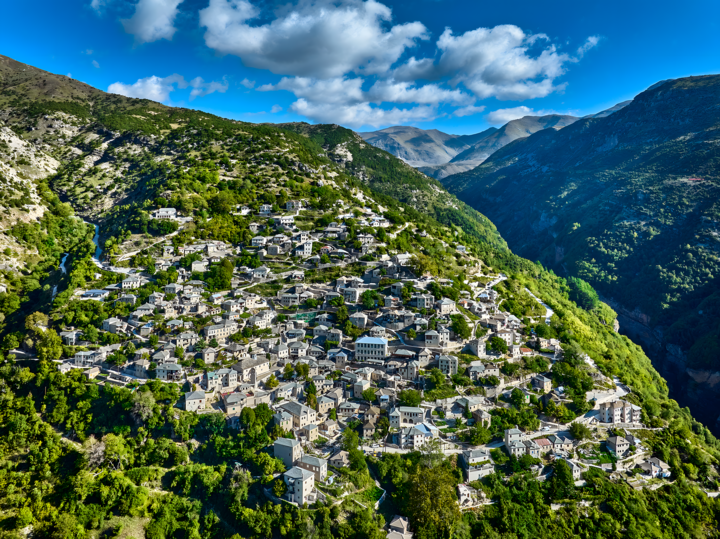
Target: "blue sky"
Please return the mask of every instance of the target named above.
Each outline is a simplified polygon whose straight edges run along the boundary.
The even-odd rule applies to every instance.
[[[3,26],[0,53],[52,72],[67,74],[103,90],[152,99],[246,121],[336,123],[358,130],[372,130],[393,125],[412,125],[460,134],[477,132],[527,114],[556,112],[583,115],[598,111],[630,98],[658,80],[720,72],[720,1],[607,1],[603,2],[523,1],[505,3],[458,0],[295,0],[290,3],[268,0],[42,0],[7,3],[2,7],[3,20],[17,23]]]

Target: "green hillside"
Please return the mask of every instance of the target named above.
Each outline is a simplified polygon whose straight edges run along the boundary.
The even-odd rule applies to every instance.
[[[638,321],[656,330],[649,340],[661,362],[668,344],[677,346],[686,353],[677,360],[688,368],[714,370],[720,369],[720,319],[717,307],[720,296],[718,231],[720,183],[720,155],[718,135],[720,124],[720,76],[705,76],[669,81],[637,96],[631,104],[606,118],[582,120],[557,132],[548,129],[507,145],[475,170],[447,178],[444,185],[465,202],[483,211],[495,224],[515,252],[567,274],[579,276],[593,284],[601,294]],[[698,413],[713,414],[708,409],[698,402]],[[703,418],[713,423],[717,414]]]
[[[357,133],[337,125],[312,125],[304,123],[280,124],[282,128],[306,135],[326,151],[329,158],[343,166],[345,171],[370,186],[374,191],[391,199],[398,200],[432,216],[444,225],[457,227],[478,240],[502,247],[506,245],[492,222],[483,215],[447,193],[438,181],[423,174],[390,154],[367,143]]]
[[[668,386],[639,346],[613,329],[614,313],[585,282],[565,278],[507,249],[491,222],[449,194],[437,183],[337,126],[257,125],[105,94],[61,77],[3,60],[3,134],[42,148],[42,154],[14,152],[0,144],[0,160],[12,164],[13,180],[0,178],[19,215],[29,200],[47,209],[42,217],[3,231],[28,256],[39,256],[34,266],[1,270],[0,314],[0,539],[281,539],[384,539],[396,514],[406,516],[417,539],[623,537],[641,538],[718,537],[719,491],[720,440],[668,395]],[[445,374],[428,364],[418,379],[391,380],[404,389],[388,392],[390,381],[352,360],[346,368],[329,352],[339,346],[358,355],[357,339],[379,325],[351,322],[351,314],[396,315],[401,309],[420,325],[453,333],[456,372]],[[488,331],[467,308],[491,281],[499,297],[487,306],[514,324],[519,344],[512,346],[527,356],[511,358],[504,340],[494,336],[483,361],[503,374],[471,381],[469,366],[480,358],[462,351]],[[389,410],[371,409],[380,386],[400,405],[416,407],[437,433],[423,445],[379,451],[383,436],[403,433],[390,427]],[[565,454],[509,455],[497,444],[509,428],[550,440],[540,421],[572,440]],[[461,508],[457,492],[465,482],[461,450],[483,446],[494,459],[490,475],[469,483],[479,503]],[[287,497],[316,474],[301,470],[294,455],[285,463],[275,442],[294,447],[302,436],[309,465],[337,456],[304,504]],[[620,390],[639,427],[599,423],[589,415],[600,393],[613,400]],[[478,423],[471,413],[448,414],[434,396],[478,397],[492,418]],[[362,412],[364,423],[336,406],[320,412],[321,392],[337,390]],[[634,462],[652,456],[664,462],[667,477],[645,477]],[[607,447],[612,437],[633,435],[626,467]],[[314,424],[296,425],[298,409],[307,419],[327,415],[323,436],[309,440]],[[102,262],[93,259],[92,229],[78,215],[101,225]],[[387,330],[399,357],[413,330]],[[534,390],[526,377],[544,372],[555,393]],[[297,353],[279,362],[284,343],[319,355]],[[416,286],[423,287],[427,308],[410,304]],[[368,277],[356,301],[344,300],[359,292],[349,277]],[[586,460],[579,483],[567,462]],[[235,387],[210,383],[235,373]],[[160,208],[177,212],[175,219],[157,217]],[[245,399],[234,412],[228,395]],[[46,176],[29,177],[47,161]],[[414,418],[404,430],[417,437]],[[66,252],[66,272],[55,268]],[[291,247],[273,255],[269,245]],[[17,256],[2,250],[3,264]],[[309,245],[313,257],[295,251]],[[316,241],[294,239],[312,233]],[[537,336],[559,349],[548,350]],[[442,312],[450,297],[454,310]],[[395,297],[389,289],[404,283]]]

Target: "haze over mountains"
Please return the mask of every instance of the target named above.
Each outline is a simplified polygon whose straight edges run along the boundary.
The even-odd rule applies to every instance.
[[[451,135],[435,129],[427,130],[406,126],[396,126],[372,132],[359,133],[367,142],[400,158],[428,175],[439,179],[475,168],[488,158],[494,152],[515,140],[526,137],[547,128],[560,129],[575,122],[580,118],[569,115],[550,114],[542,116],[526,116],[509,122],[498,129],[493,127],[473,135]],[[626,106],[631,101],[625,101],[590,117],[604,117]]]

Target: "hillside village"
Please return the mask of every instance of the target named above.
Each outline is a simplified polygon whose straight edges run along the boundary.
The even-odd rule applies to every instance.
[[[338,125],[251,124],[100,92],[73,80],[18,64],[9,76],[0,155],[8,181],[0,255],[0,476],[6,486],[0,497],[0,535],[13,528],[24,537],[148,537],[411,539],[466,537],[671,537],[712,535],[717,525],[720,441],[668,396],[667,386],[640,348],[618,332],[616,314],[586,282],[562,278],[543,266],[512,254],[491,222],[443,190],[443,186]],[[69,102],[29,102],[24,88],[45,87],[45,79],[74,97]]]
[[[253,220],[249,227],[257,233],[246,246],[210,240],[174,246],[170,240],[156,243],[155,273],[97,262],[104,271],[116,271],[121,279],[100,289],[76,290],[74,300],[103,303],[117,314],[101,321],[100,332],[84,332],[67,325],[60,334],[65,344],[76,350],[73,356],[57,361],[61,373],[77,369],[94,382],[134,388],[152,379],[179,386],[184,394],[176,406],[197,414],[222,412],[230,428],[243,428],[243,413],[258,407],[270,408],[275,436],[272,453],[284,464],[282,497],[301,506],[326,499],[334,472],[351,464],[343,443],[345,430],[355,431],[366,454],[434,450],[457,455],[467,481],[458,487],[458,503],[465,509],[486,502],[476,482],[512,459],[545,480],[554,459],[565,459],[576,482],[590,466],[608,471],[635,470],[633,485],[654,484],[669,475],[669,467],[645,448],[640,437],[644,431],[640,407],[623,400],[629,389],[599,373],[586,355],[584,367],[592,378],[592,408],[577,415],[570,411],[572,399],[553,376],[553,366],[565,358],[558,339],[538,336],[527,324],[551,323],[552,311],[533,296],[535,316],[523,320],[503,309],[504,297],[495,289],[509,278],[503,274],[484,274],[484,265],[460,244],[454,248],[470,270],[462,283],[418,273],[416,256],[405,253],[373,255],[394,228],[381,213],[340,202],[334,222],[307,231],[296,228],[294,218],[312,210],[305,201],[289,200],[284,212],[265,203],[256,211],[239,205],[236,212]],[[226,260],[232,263],[231,289],[211,293],[201,276]],[[509,409],[523,410],[525,425],[505,428],[501,440],[491,438],[492,425]],[[152,213],[153,219],[183,221],[174,208],[159,208]]]

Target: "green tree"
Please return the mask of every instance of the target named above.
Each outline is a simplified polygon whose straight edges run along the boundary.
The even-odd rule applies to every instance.
[[[419,391],[410,389],[406,389],[399,392],[398,397],[401,403],[405,406],[415,407],[419,406],[422,401],[422,397]]]
[[[423,466],[418,466],[408,481],[409,485],[406,502],[407,508],[406,512],[409,516],[414,530],[418,539],[450,539],[461,516],[457,501],[455,490],[456,481],[444,466],[436,466],[429,469]]]
[[[349,315],[347,306],[343,305],[338,308],[338,309],[335,314],[337,322],[341,324],[345,323],[349,318]]]
[[[508,346],[506,342],[500,337],[494,336],[489,339],[488,343],[490,351],[494,351],[498,352],[505,355],[508,351]]]
[[[362,305],[366,309],[374,309],[376,306],[376,302],[379,298],[379,294],[374,290],[367,290],[362,293],[360,297]]]
[[[49,328],[40,332],[36,344],[36,348],[38,353],[38,357],[42,360],[56,360],[61,358],[63,350],[62,345],[62,340],[54,329]]]
[[[372,403],[373,401],[374,403],[376,390],[373,388],[368,388],[362,392],[362,398]]]
[[[276,497],[281,498],[286,494],[287,490],[287,486],[282,478],[279,478],[274,481],[273,486],[273,493]]]
[[[523,392],[518,388],[514,388],[511,393],[510,399],[512,403],[515,407],[519,409],[523,407],[525,403],[525,396]]]
[[[549,484],[549,493],[552,499],[557,500],[575,498],[575,488],[574,481],[570,467],[564,459],[556,459],[553,465],[553,472]]]
[[[589,428],[585,425],[578,422],[573,422],[570,426],[570,433],[575,439],[580,440],[588,439],[592,437],[592,433]]]
[[[595,309],[601,304],[597,293],[588,282],[576,277],[568,277],[568,284],[570,288],[570,299],[575,302],[584,309],[589,311]]]
[[[452,315],[452,321],[451,328],[453,332],[464,340],[470,338],[472,331],[464,316],[462,314]]]

